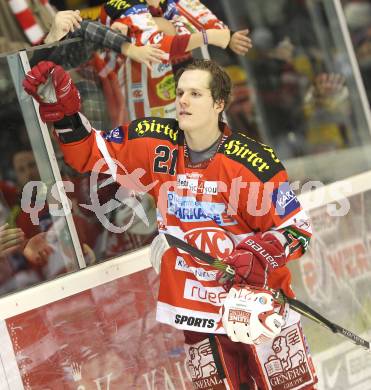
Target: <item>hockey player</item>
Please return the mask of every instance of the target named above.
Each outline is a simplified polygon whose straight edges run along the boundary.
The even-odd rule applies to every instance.
[[[156,319],[184,331],[187,360],[195,389],[313,389],[316,377],[297,314],[274,303],[270,291],[266,288],[282,289],[291,297],[290,276],[286,263],[301,256],[307,248],[311,233],[307,217],[290,187],[285,169],[271,148],[237,132],[233,132],[220,119],[229,99],[231,86],[230,80],[225,71],[212,61],[198,61],[179,73],[176,83],[176,102],[177,120],[151,117],[136,120],[108,132],[94,130],[81,112],[79,95],[69,76],[62,68],[51,63],[41,63],[28,73],[24,82],[25,90],[40,102],[41,119],[53,123],[66,162],[81,172],[92,171],[100,160],[116,179],[122,182],[136,181],[136,187],[149,192],[157,201],[159,234],[167,232],[191,244],[234,267],[237,272],[233,283],[226,281],[224,275],[205,263],[173,248],[163,252],[160,239],[156,239],[151,257],[152,264],[161,270],[161,277]],[[46,102],[36,90],[51,77],[56,99]]]

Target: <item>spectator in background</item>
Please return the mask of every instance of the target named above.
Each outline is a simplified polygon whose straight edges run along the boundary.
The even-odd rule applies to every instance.
[[[37,268],[33,268],[22,253],[27,243],[26,235],[20,227],[13,224],[15,216],[19,214],[20,208],[18,200],[17,188],[11,183],[2,180],[0,183],[0,265],[0,294],[7,293],[40,282],[42,279]]]
[[[305,132],[305,126],[302,108],[302,97],[310,82],[307,75],[297,69],[294,62],[294,47],[289,38],[285,38],[277,46],[274,42],[272,33],[267,29],[253,30],[254,47],[250,56],[251,60],[250,64],[251,76],[254,80],[257,100],[260,106],[260,113],[265,131],[279,150],[283,159],[295,155],[302,154],[302,145],[299,140]],[[293,145],[288,143],[287,136],[288,132],[293,132],[296,139]],[[264,138],[262,142],[268,142]]]
[[[252,36],[255,48],[249,53],[251,77],[254,81],[261,122],[265,130],[264,138],[272,139],[283,158],[287,158],[342,148],[351,143],[350,136],[351,131],[349,97],[344,77],[338,73],[323,71],[329,66],[325,62],[311,25],[304,21],[304,15],[309,13],[308,6],[301,2],[292,3],[284,0],[269,4],[265,1],[259,2],[253,0],[244,6],[251,11],[248,16],[253,22]],[[321,16],[322,5],[318,4],[312,11]],[[293,13],[298,16],[295,22],[288,17]],[[325,17],[321,22],[325,32],[327,26]],[[304,22],[298,26],[298,20]],[[304,37],[304,30],[309,38]]]
[[[0,261],[9,255],[13,254],[14,252],[19,251],[25,242],[25,237],[24,233],[21,229],[17,228],[10,228],[7,223],[0,226]]]
[[[48,1],[34,0],[14,0],[10,1],[6,0],[0,0],[0,48],[1,52],[18,50],[33,45],[37,45],[42,43],[44,37],[49,30],[55,14],[54,8],[50,5]]]
[[[227,110],[227,114],[230,126],[238,131],[245,132],[252,138],[258,141],[262,141],[258,129],[256,121],[255,104],[255,92],[252,86],[251,87],[245,71],[240,65],[229,65],[224,67],[232,82],[232,97],[231,102]]]
[[[124,111],[124,101],[119,98],[120,93],[115,72],[102,70],[99,51],[104,47],[112,50],[106,56],[128,55],[133,59],[140,61],[151,67],[163,57],[165,53],[156,44],[141,46],[131,45],[127,38],[120,33],[94,21],[81,19],[79,11],[61,11],[56,14],[50,31],[44,40],[47,44],[66,38],[81,37],[85,40],[76,47],[72,44],[55,47],[36,52],[31,61],[32,65],[46,58],[57,62],[68,68],[75,68],[73,74],[81,94],[86,99],[83,107],[86,115],[92,115],[94,127],[101,128],[107,121],[111,127],[115,125]],[[89,177],[78,175],[66,166],[62,164],[63,178],[73,183],[75,190],[68,195],[72,202],[73,215],[80,241],[95,250],[95,256],[98,261],[141,247],[149,243],[153,236],[154,223],[148,228],[144,226],[134,229],[135,224],[123,234],[118,234],[106,231],[98,220],[94,213],[80,206],[82,204],[91,204],[90,198]],[[108,217],[114,223],[122,224],[124,219],[130,219],[132,215],[131,209],[127,207],[110,213]],[[98,195],[101,205],[114,197],[117,190],[113,184],[98,190]],[[151,201],[144,198],[142,204],[150,215],[154,212]],[[101,177],[100,184],[108,178]]]
[[[28,269],[31,263],[41,279],[47,279],[74,267],[74,254],[68,246],[62,244],[63,239],[68,241],[69,234],[64,217],[54,217],[50,214],[49,205],[56,200],[49,198],[43,208],[38,210],[37,217],[38,223],[32,220],[28,211],[21,208],[21,196],[29,196],[30,204],[34,204],[37,195],[35,191],[30,194],[25,193],[25,185],[32,181],[41,181],[39,171],[32,149],[20,148],[14,155],[12,159],[16,182],[14,187],[4,182],[2,186],[7,212],[6,220],[10,227],[19,228],[23,233],[26,240],[24,248],[13,256],[17,255],[17,267]],[[73,210],[73,216],[79,238],[85,254],[89,257],[89,261],[93,261],[90,246],[94,246],[93,225]]]
[[[349,29],[362,76],[369,102],[371,105],[371,4],[369,0],[362,1],[362,0],[356,1],[348,1],[344,6],[344,12]]]
[[[351,108],[349,104],[349,95],[348,90],[345,85],[345,79],[341,74],[327,73],[321,73],[315,77],[312,85],[308,90],[304,98],[304,103],[303,107],[307,125],[305,136],[308,149],[307,152],[312,153],[318,153],[342,148],[350,144],[350,130],[347,126],[347,119],[351,114]]]
[[[103,61],[102,57],[111,59],[108,63],[122,63],[125,55],[150,67],[155,63],[161,62],[165,54],[157,44],[143,46],[139,47],[130,43],[128,38],[120,33],[109,28],[96,21],[82,20],[79,11],[61,11],[56,14],[49,32],[45,39],[45,43],[50,43],[70,38],[81,37],[84,41],[66,45],[62,45],[49,49],[39,50],[35,53],[30,61],[32,65],[46,59],[62,65],[67,69],[76,68],[73,76],[79,89],[85,100],[84,109],[87,114],[92,115],[94,127],[101,128],[108,124],[113,127],[122,122],[122,116],[125,111],[125,101],[118,84],[115,64],[112,68]]]
[[[16,180],[17,198],[17,202],[13,207],[10,217],[9,222],[11,226],[17,226],[22,229],[28,239],[42,231],[48,230],[52,224],[52,220],[46,205],[40,212],[38,216],[40,224],[36,226],[33,223],[29,214],[21,209],[21,199],[24,186],[31,181],[41,181],[39,171],[36,163],[33,151],[29,148],[21,148],[13,154],[12,164]],[[31,194],[32,201],[34,201],[36,194]]]
[[[213,14],[199,0],[168,0],[164,1],[154,0],[141,1],[137,0],[127,1],[125,9],[119,9],[114,2],[107,1],[102,8],[101,19],[104,24],[119,28],[120,24],[128,26],[128,36],[139,46],[149,43],[159,43],[161,48],[169,54],[169,61],[156,66],[150,71],[134,61],[128,63],[121,71],[126,75],[118,80],[126,94],[130,120],[145,116],[175,117],[175,94],[174,71],[191,60],[190,51],[207,44],[211,44],[224,48],[230,45],[236,53],[243,55],[250,49],[251,43],[247,30],[237,31],[229,40],[229,32],[226,25]],[[228,33],[227,42],[225,37]]]

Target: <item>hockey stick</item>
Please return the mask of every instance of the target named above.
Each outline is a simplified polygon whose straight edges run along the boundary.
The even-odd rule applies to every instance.
[[[370,342],[369,342],[350,331],[330,321],[314,310],[302,302],[296,299],[288,297],[281,291],[271,290],[273,296],[276,301],[282,304],[287,303],[292,309],[306,317],[325,327],[335,334],[339,334],[350,340],[357,345],[364,347],[366,350],[371,351]],[[214,267],[227,273],[229,279],[233,279],[235,272],[232,267],[222,262],[221,260],[213,258],[211,255],[207,254],[172,235],[165,234],[165,237],[169,246],[178,248]]]

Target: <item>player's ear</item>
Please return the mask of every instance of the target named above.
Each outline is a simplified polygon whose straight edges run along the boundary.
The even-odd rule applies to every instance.
[[[218,113],[222,112],[223,111],[225,106],[225,102],[223,100],[219,100],[215,102],[214,105]]]

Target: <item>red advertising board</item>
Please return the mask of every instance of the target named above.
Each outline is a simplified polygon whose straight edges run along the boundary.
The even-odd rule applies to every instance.
[[[146,270],[85,291],[67,298],[10,318],[6,322],[25,390],[71,390],[174,389],[187,389],[191,388],[185,361],[182,332],[157,323],[155,319],[155,307],[158,284],[158,278],[152,270]]]

